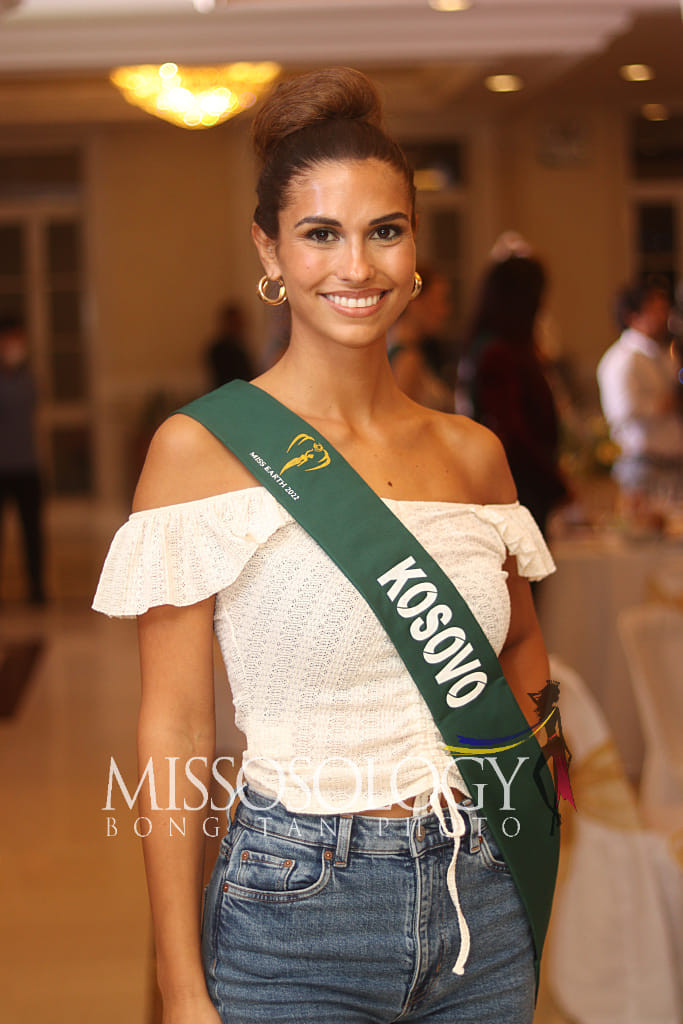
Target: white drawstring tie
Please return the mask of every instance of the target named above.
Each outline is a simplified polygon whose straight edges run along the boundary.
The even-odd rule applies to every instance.
[[[436,787],[431,794],[425,793],[415,799],[413,806],[413,818],[428,806],[435,812],[445,835],[453,839],[453,852],[447,871],[447,887],[456,910],[461,940],[460,949],[452,972],[463,976],[471,945],[470,932],[460,902],[456,881],[456,864],[460,846],[460,841],[466,830],[464,821],[452,791],[448,786]],[[445,795],[453,826],[450,830],[446,823],[440,798],[441,794]]]

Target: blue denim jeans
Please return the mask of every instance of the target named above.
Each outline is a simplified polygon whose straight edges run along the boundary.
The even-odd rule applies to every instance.
[[[383,1024],[394,1021],[439,1024],[531,1024],[534,1008],[533,945],[525,911],[496,843],[471,806],[461,806],[466,827],[457,858],[456,877],[460,900],[471,935],[471,948],[463,976],[451,972],[461,946],[457,915],[446,885],[446,874],[453,850],[453,840],[444,835],[435,813],[412,818],[384,818],[372,816],[294,814],[248,786],[225,836],[205,897],[202,930],[202,952],[208,990],[224,1024]]]

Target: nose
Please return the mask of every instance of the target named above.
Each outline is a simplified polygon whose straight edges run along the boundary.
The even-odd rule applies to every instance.
[[[363,239],[348,239],[342,250],[338,272],[339,279],[355,285],[364,284],[370,280],[375,272],[371,262]]]

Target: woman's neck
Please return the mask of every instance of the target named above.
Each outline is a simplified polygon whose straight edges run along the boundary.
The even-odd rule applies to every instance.
[[[384,415],[388,415],[405,399],[395,383],[387,357],[385,343],[383,339],[374,346],[359,349],[331,346],[324,353],[314,349],[305,351],[294,342],[275,365],[255,382],[306,419],[319,419],[352,429],[362,429]]]

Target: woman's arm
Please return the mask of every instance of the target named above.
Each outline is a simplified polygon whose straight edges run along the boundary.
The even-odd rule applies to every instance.
[[[536,707],[528,693],[541,691],[549,677],[548,656],[536,615],[529,582],[518,574],[515,556],[510,556],[503,565],[508,574],[508,588],[510,597],[511,613],[510,625],[504,646],[499,658],[506,679],[529,724],[537,725],[538,721]]]
[[[202,803],[202,794],[185,777],[185,766],[190,758],[196,758],[189,767],[208,789],[215,734],[212,658],[212,624],[214,597],[183,609],[166,606],[151,609],[138,619],[142,690],[138,729],[138,757],[140,774],[152,759],[157,809],[152,804],[149,787],[142,787],[138,811],[152,821],[151,833],[142,841],[154,929],[158,980],[164,1003],[164,1024],[174,1024],[219,1021],[206,990],[200,953],[200,919],[205,837],[201,826],[208,808],[189,809]],[[184,826],[184,834],[170,823],[172,819]],[[170,790],[170,765],[175,789],[174,797]]]
[[[518,574],[516,558],[510,555],[502,566],[508,575],[508,587],[511,616],[507,637],[499,659],[507,681],[529,723],[537,724],[534,702],[527,695],[542,689],[548,677],[549,667],[547,654],[535,611],[529,582]],[[477,500],[484,504],[510,504],[517,501],[517,491],[501,441],[488,429],[479,424],[454,417],[468,433],[460,442],[459,453],[469,452],[470,485]]]
[[[141,788],[140,813],[152,821],[151,833],[142,841],[154,929],[158,980],[164,1003],[164,1024],[219,1024],[220,1019],[212,1004],[205,984],[200,947],[200,927],[205,837],[202,824],[209,811],[197,786],[189,782],[184,771],[189,761],[192,774],[209,790],[215,742],[213,659],[213,617],[215,596],[185,607],[165,605],[152,608],[138,618],[138,628],[142,689],[138,726],[138,757],[140,774],[152,760],[156,806],[152,805],[149,787]],[[175,416],[162,425],[152,442],[133,502],[134,511],[199,499],[235,486],[229,461],[210,435],[186,416]]]

